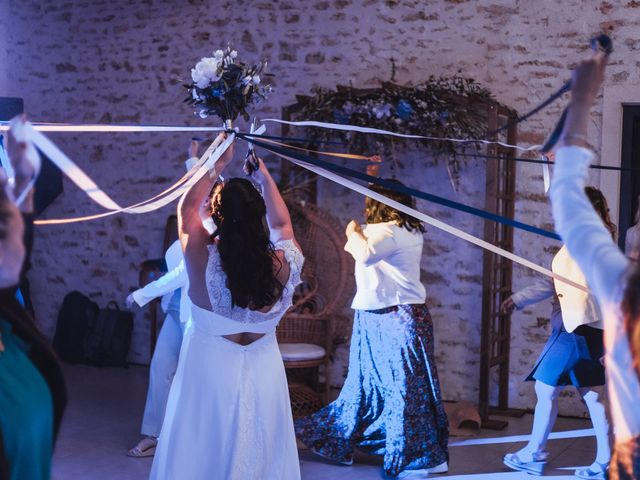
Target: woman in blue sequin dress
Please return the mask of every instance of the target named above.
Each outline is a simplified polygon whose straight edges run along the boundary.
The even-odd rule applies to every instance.
[[[364,228],[352,221],[346,231],[348,239],[345,249],[354,257],[357,292],[351,306],[355,311],[347,378],[338,399],[318,412],[295,423],[297,437],[317,454],[342,464],[351,465],[355,447],[370,453],[384,456],[385,474],[400,478],[448,471],[448,422],[442,403],[434,356],[433,324],[426,304],[426,291],[420,280],[420,262],[422,253],[424,229],[419,221],[368,197],[365,210],[366,222]],[[412,198],[380,187],[372,187],[375,191],[412,207]]]

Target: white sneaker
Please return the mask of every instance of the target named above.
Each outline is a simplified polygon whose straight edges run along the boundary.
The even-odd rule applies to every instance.
[[[434,467],[427,469],[429,473],[438,474],[443,474],[448,472],[448,464],[446,461]]]
[[[429,478],[429,469],[411,469],[409,470],[404,470],[400,472],[396,478],[399,479],[408,479]]]
[[[407,469],[400,472],[396,478],[401,479],[416,478],[429,478],[430,474],[442,474],[448,472],[448,464],[446,461],[436,466],[425,469]]]

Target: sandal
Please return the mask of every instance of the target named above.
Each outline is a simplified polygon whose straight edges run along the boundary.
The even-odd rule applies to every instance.
[[[602,463],[595,462],[587,468],[581,469],[577,469],[575,472],[575,476],[578,478],[588,480],[604,480],[607,472],[609,468],[609,463],[602,464]]]
[[[134,447],[127,451],[127,456],[140,458],[145,457],[150,457],[155,455],[157,444],[157,438],[148,436],[144,438]]]
[[[524,462],[519,458],[518,454],[514,453],[506,454],[503,458],[503,463],[510,468],[517,471],[522,471],[537,476],[542,476],[547,462],[548,452],[542,451],[531,455],[533,461]]]

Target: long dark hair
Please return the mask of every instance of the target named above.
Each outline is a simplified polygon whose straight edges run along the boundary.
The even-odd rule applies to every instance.
[[[406,228],[409,231],[417,230],[424,233],[425,229],[421,222],[413,217],[397,210],[367,196],[365,203],[365,223],[370,224],[389,222],[395,222],[398,226]],[[385,187],[373,184],[369,188],[375,192],[409,207],[415,208],[415,200],[411,196],[397,192]],[[401,182],[395,179],[386,179],[387,182],[391,182],[403,186]]]
[[[273,265],[279,262],[270,239],[270,233],[266,221],[266,207],[263,198],[248,180],[238,178],[230,180],[223,185],[218,197],[214,198],[212,216],[217,228],[211,237],[218,240],[217,247],[220,255],[222,268],[227,278],[227,287],[230,291],[234,306],[258,310],[275,303],[282,293],[283,285],[277,278]]]
[[[593,208],[600,216],[604,225],[611,234],[611,238],[616,239],[616,234],[618,230],[615,223],[612,222],[609,216],[609,205],[607,204],[607,200],[602,192],[595,187],[584,187],[584,193],[586,193]]]
[[[614,240],[616,239],[617,229],[616,225],[610,220],[608,204],[604,195],[597,187],[587,186],[584,190],[593,207],[599,215]]]
[[[633,363],[638,379],[640,379],[640,265],[633,262],[633,269],[629,275],[621,304],[621,311],[624,321],[624,326],[628,339],[632,355]]]

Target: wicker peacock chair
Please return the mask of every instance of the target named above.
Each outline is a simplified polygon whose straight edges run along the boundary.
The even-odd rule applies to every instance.
[[[288,378],[294,417],[304,416],[315,411],[328,401],[330,385],[329,364],[336,332],[350,330],[350,318],[344,313],[354,292],[353,260],[343,249],[345,241],[343,228],[337,220],[314,205],[289,204],[296,237],[302,248],[305,258],[301,284],[294,295],[293,305],[280,322],[277,334]],[[319,376],[320,366],[324,366],[324,387],[320,388]]]

